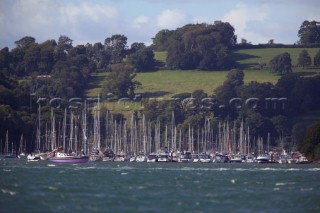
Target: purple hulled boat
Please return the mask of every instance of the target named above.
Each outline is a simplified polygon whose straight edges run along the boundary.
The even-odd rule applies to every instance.
[[[54,157],[49,158],[50,161],[56,163],[85,163],[89,162],[89,156],[79,156],[69,155],[65,153],[58,152]]]

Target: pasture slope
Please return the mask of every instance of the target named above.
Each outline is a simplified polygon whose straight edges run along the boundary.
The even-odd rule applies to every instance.
[[[215,88],[223,84],[223,83],[229,70],[213,71],[185,70],[169,70],[164,67],[161,70],[153,72],[149,72],[137,73],[136,80],[140,82],[143,85],[135,91],[145,98],[169,98],[176,94],[186,92],[190,93],[197,89],[202,89],[209,95],[213,94]],[[320,73],[320,68],[301,68],[296,66],[299,54],[303,49],[307,50],[313,61],[313,59],[319,48],[266,48],[262,49],[243,49],[234,51],[231,56],[235,59],[241,68],[245,73],[245,83],[248,83],[252,81],[263,82],[269,82],[275,84],[280,77],[270,72],[270,68],[268,66],[270,60],[277,55],[282,53],[287,52],[291,55],[292,63],[294,72],[297,72],[306,77],[316,75]],[[89,97],[97,97],[100,93],[106,73],[99,73],[92,76],[86,95]],[[114,111],[127,114],[133,110],[141,109],[141,104],[131,103],[121,103],[109,102],[103,101],[103,105]],[[165,65],[166,52],[155,52],[155,59],[164,63]],[[264,63],[266,66],[262,69],[258,69],[258,65]]]

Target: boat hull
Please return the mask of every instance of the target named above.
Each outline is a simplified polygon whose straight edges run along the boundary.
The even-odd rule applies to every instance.
[[[55,157],[49,158],[50,161],[56,163],[85,163],[89,162],[89,156],[82,156],[78,157]]]

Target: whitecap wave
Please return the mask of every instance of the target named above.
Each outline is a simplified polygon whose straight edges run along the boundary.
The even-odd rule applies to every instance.
[[[96,169],[96,167],[76,167],[75,170],[83,170]]]
[[[222,171],[227,171],[231,169],[229,168],[218,168],[215,170]]]
[[[287,184],[285,183],[277,183],[274,185],[279,186],[283,186]]]
[[[310,168],[308,169],[306,170],[308,171],[320,171],[320,168]]]
[[[236,171],[251,171],[251,169],[237,168],[233,169]]]
[[[300,171],[302,169],[294,168],[289,168],[288,171]]]
[[[281,182],[277,183],[276,182],[275,186],[282,186],[289,185],[293,185],[296,183],[294,182],[289,182],[287,183]]]
[[[53,186],[49,186],[48,189],[55,191],[59,188]]]
[[[268,171],[276,171],[280,169],[273,168],[267,167],[265,168],[257,168],[257,170]]]
[[[8,194],[12,196],[16,195],[16,192],[4,189],[1,189],[1,190],[4,194]]]

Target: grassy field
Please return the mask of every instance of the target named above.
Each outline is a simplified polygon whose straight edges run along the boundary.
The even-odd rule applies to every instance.
[[[168,98],[177,93],[192,92],[197,89],[202,89],[209,94],[213,94],[214,89],[223,84],[226,78],[228,71],[216,71],[212,72],[206,71],[191,71],[193,70],[186,71],[176,70],[178,71],[166,70],[162,70],[157,72],[151,73],[138,73],[136,77],[137,81],[141,82],[143,88],[139,88],[136,92],[140,93],[144,93],[148,97],[161,97]],[[245,73],[245,82],[247,83],[251,81],[268,82],[275,83],[279,77],[275,75],[271,74],[265,70],[246,70]]]
[[[249,66],[253,64],[261,63],[265,63],[268,64],[270,60],[276,56],[276,55],[287,52],[290,54],[293,66],[296,66],[300,52],[304,49],[308,52],[313,62],[313,59],[316,54],[319,50],[319,48],[266,48],[264,49],[244,49],[233,52],[232,57],[238,62],[243,65],[245,65]]]
[[[228,71],[208,71],[188,70],[184,71],[180,70],[159,70],[161,71],[153,72],[137,73],[136,80],[142,83],[142,87],[136,90],[137,93],[142,93],[146,97],[160,98],[158,97],[167,98],[173,96],[174,94],[188,92],[190,93],[197,89],[202,89],[209,94],[213,94],[214,89],[223,83],[226,78]],[[267,48],[265,49],[248,49],[238,50],[232,53],[232,57],[241,65],[245,73],[245,83],[252,81],[276,83],[279,78],[279,76],[269,72],[268,68],[262,70],[258,70],[253,68],[257,63],[264,63],[268,64],[271,59],[275,56],[282,53],[287,52],[291,55],[292,63],[295,66],[299,54],[303,48]],[[86,95],[90,97],[97,96],[100,92],[106,73],[100,73],[92,76]],[[298,72],[305,76],[311,76],[319,73],[320,69],[305,69],[294,67],[294,72]],[[164,62],[166,58],[166,52],[155,52],[155,59]],[[319,48],[306,48],[312,60]]]
[[[213,94],[215,88],[222,84],[226,78],[228,71],[208,71],[188,70],[184,71],[180,70],[162,70],[154,72],[137,73],[135,80],[141,82],[142,87],[136,90],[136,93],[141,93],[144,98],[163,98],[165,99],[171,97],[175,94],[187,92],[191,93],[195,90],[202,89],[209,95]],[[281,53],[286,52],[290,53],[293,66],[297,63],[298,56],[302,49],[303,48],[274,48],[272,49],[252,49],[240,50],[233,52],[232,57],[238,62],[245,73],[245,83],[252,81],[276,83],[279,78],[279,76],[269,72],[268,68],[262,70],[258,70],[255,68],[258,63],[264,63],[268,64],[273,57]],[[142,109],[142,105],[141,102],[111,102],[103,101],[101,104],[110,110],[117,113],[122,113],[125,117],[130,118],[132,111]],[[101,88],[107,73],[98,73],[91,76],[88,88],[86,94],[87,97],[97,97],[101,92]],[[320,73],[320,69],[302,69],[294,66],[293,71],[298,72],[304,76],[312,76]],[[319,112],[304,115],[297,118],[297,121],[306,123],[312,122],[315,118],[319,118]],[[155,59],[164,63],[167,55],[166,52],[155,52]],[[312,59],[319,49],[306,48]]]

